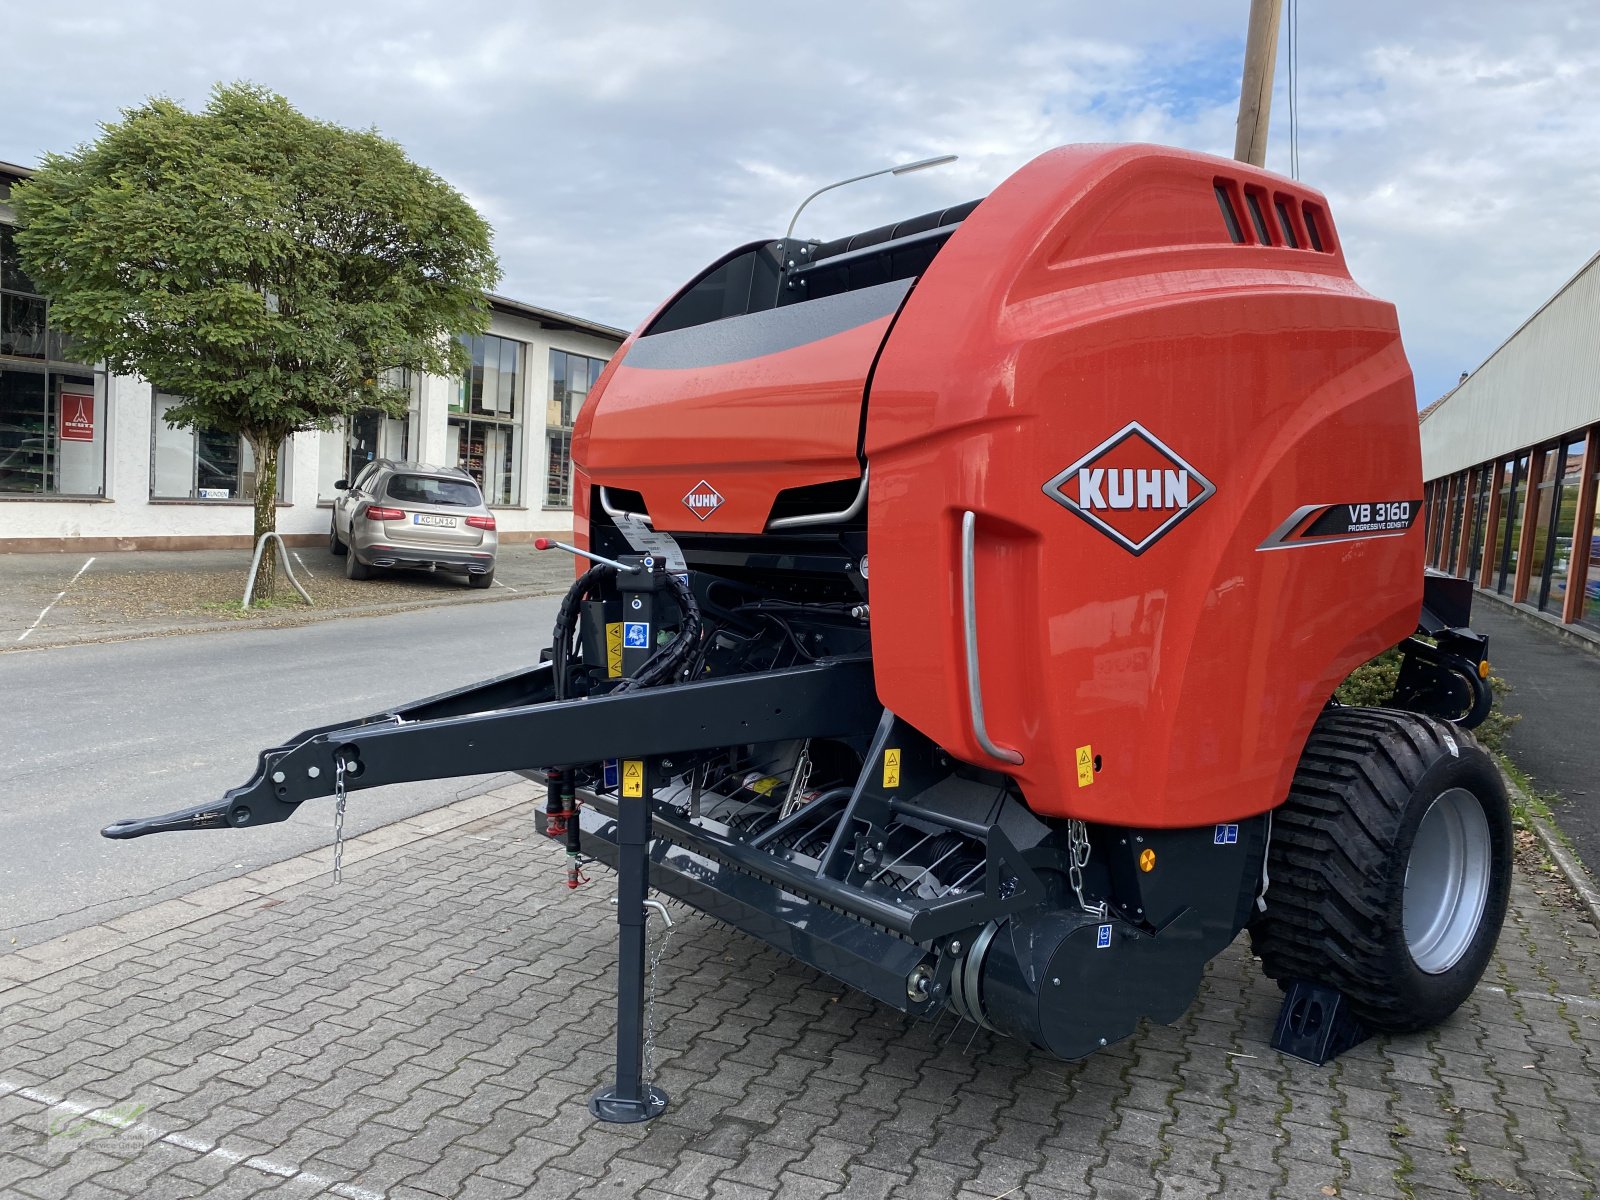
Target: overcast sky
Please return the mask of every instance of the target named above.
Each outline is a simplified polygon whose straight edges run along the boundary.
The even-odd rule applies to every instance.
[[[713,3],[295,0],[248,5],[219,0],[72,0],[6,4],[0,74],[0,159],[27,164],[96,136],[97,123],[157,92],[197,108],[214,82],[247,79],[276,89],[311,116],[380,130],[462,190],[494,225],[507,295],[630,329],[669,291],[731,245],[781,233],[795,204],[821,183],[913,158],[956,152],[959,164],[832,192],[809,208],[798,233],[827,238],[984,194],[1039,151],[1072,141],[1145,140],[1231,155],[1248,0],[903,2]],[[1586,0],[1463,0],[1425,5],[1372,0],[1300,0],[1300,176],[1328,194],[1358,283],[1396,302],[1423,403],[1455,384],[1600,248],[1600,6]],[[1268,166],[1288,173],[1287,48],[1280,49]]]

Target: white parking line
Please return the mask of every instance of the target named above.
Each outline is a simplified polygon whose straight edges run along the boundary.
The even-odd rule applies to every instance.
[[[1519,988],[1516,993],[1517,999],[1536,999],[1588,1009],[1600,1009],[1600,999],[1575,994],[1542,992],[1529,988]],[[1483,990],[1501,995],[1507,995],[1506,989],[1497,985],[1483,985]]]
[[[305,572],[308,578],[315,578],[314,574],[301,557],[297,551],[292,551],[295,560]]]
[[[95,559],[91,556],[79,569],[68,583],[40,613],[33,623],[16,639],[16,643],[21,643],[38,627],[48,613],[65,595],[67,591],[88,568]]]
[[[519,590],[504,583],[497,579],[493,581],[495,586],[506,588],[516,594],[520,594]]]
[[[92,1105],[54,1096],[29,1086],[19,1086],[0,1079],[0,1095],[15,1094],[106,1128],[108,1133],[121,1134],[134,1133],[146,1143],[165,1141],[192,1152],[233,1165],[241,1164],[267,1174],[300,1180],[314,1188],[329,1191],[348,1200],[385,1200],[382,1192],[331,1179],[262,1157],[221,1147],[201,1138],[178,1131],[167,1133],[152,1125],[117,1117],[117,1108],[107,1109],[102,1105]],[[80,1121],[64,1131],[73,1146],[78,1144]]]

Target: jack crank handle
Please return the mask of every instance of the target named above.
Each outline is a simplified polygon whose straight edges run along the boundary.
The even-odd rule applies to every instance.
[[[616,560],[597,555],[563,542],[545,538],[539,538],[534,540],[534,545],[537,550],[557,548],[600,564],[611,566],[622,572],[631,573],[641,571],[640,567],[622,563]]]

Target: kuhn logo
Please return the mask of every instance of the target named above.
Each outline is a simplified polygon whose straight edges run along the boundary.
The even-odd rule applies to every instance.
[[[1046,483],[1044,492],[1135,555],[1140,555],[1215,492],[1215,485],[1137,422],[1132,422]]]
[[[701,480],[683,498],[684,503],[700,520],[705,520],[724,502],[724,498],[707,481]]]

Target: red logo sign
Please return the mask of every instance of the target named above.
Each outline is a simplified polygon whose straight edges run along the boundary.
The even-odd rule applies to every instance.
[[[94,396],[90,394],[62,391],[61,398],[60,438],[64,441],[94,441]]]
[[[1141,554],[1215,492],[1215,485],[1137,422],[1128,425],[1043,485],[1045,493],[1135,555]]]
[[[690,510],[701,520],[706,520],[724,501],[724,499],[707,481],[703,480],[698,483],[684,496],[683,501]]]

